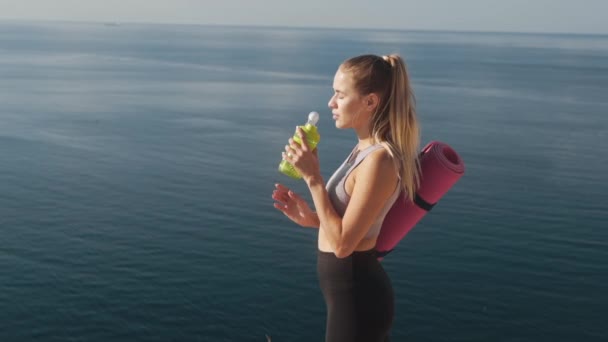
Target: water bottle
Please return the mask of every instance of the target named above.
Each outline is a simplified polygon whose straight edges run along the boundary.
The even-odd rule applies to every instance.
[[[300,126],[304,132],[308,147],[311,151],[315,149],[320,139],[320,136],[317,129],[316,125],[318,121],[319,117],[319,113],[312,111],[314,112],[309,113],[307,122],[304,126]],[[302,177],[298,171],[293,167],[293,165],[285,160],[282,160],[278,168],[279,171],[284,174],[295,179],[301,179]],[[293,135],[293,140],[299,144],[301,144],[300,138],[297,133]]]

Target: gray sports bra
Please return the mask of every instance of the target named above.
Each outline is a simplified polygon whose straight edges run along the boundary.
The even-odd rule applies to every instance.
[[[355,148],[338,168],[327,182],[326,187],[330,200],[339,216],[343,217],[350,198],[345,189],[345,181],[347,177],[352,171],[356,167],[362,162],[364,158],[372,152],[384,147],[377,143],[359,151],[354,160],[351,159],[356,150]],[[376,238],[379,234],[384,218],[398,197],[401,191],[398,183],[391,197],[387,201],[366,235],[364,239]]]

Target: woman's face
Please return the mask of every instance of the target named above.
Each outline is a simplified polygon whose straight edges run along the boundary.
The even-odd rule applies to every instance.
[[[364,127],[368,124],[370,116],[364,105],[364,97],[359,94],[354,87],[354,82],[349,72],[346,72],[339,68],[335,75],[333,83],[334,94],[329,101],[328,105],[332,112],[336,127],[340,129],[352,128],[357,129]]]

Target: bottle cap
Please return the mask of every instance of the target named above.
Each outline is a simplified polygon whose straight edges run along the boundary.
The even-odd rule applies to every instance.
[[[319,114],[315,111],[313,111],[309,113],[308,118],[308,123],[312,125],[316,125],[319,119]]]

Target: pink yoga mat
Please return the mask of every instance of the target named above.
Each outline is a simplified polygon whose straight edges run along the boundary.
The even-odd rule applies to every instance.
[[[400,196],[385,217],[376,245],[376,249],[380,260],[387,254],[392,251],[395,247],[405,236],[428,212],[439,200],[460,178],[464,173],[465,168],[462,160],[455,150],[445,143],[431,140],[422,150],[420,155],[421,177],[420,185],[415,201],[406,200],[404,196]]]

